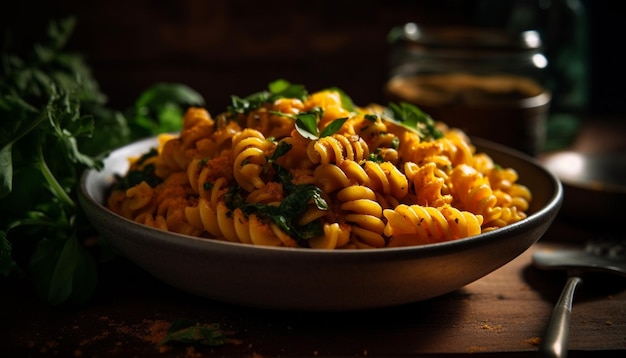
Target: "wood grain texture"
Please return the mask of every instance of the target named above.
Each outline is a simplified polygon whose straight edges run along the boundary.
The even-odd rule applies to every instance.
[[[265,311],[215,302],[188,295],[158,282],[125,260],[121,260],[105,265],[98,294],[93,301],[82,307],[51,309],[37,301],[29,287],[9,282],[2,282],[2,293],[0,297],[2,328],[0,351],[22,356],[141,356],[176,357],[192,353],[205,356],[427,356],[444,354],[448,356],[491,356],[508,357],[533,356],[552,308],[565,281],[564,273],[539,271],[531,266],[531,253],[538,248],[576,244],[576,241],[550,240],[561,237],[564,226],[557,223],[540,242],[510,263],[479,280],[455,292],[430,300],[402,306],[367,311],[323,313]],[[624,280],[599,277],[579,290],[574,305],[570,340],[571,356],[602,355],[618,355],[626,352],[626,284]],[[154,346],[163,337],[169,324],[183,318],[196,320],[202,323],[216,323],[232,334],[233,342],[220,347],[172,347],[161,351]]]

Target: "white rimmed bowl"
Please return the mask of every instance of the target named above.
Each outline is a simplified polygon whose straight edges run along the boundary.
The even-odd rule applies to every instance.
[[[145,153],[156,144],[156,138],[149,138],[126,146],[112,152],[106,160],[103,171],[86,170],[81,177],[79,199],[82,207],[96,229],[129,259],[160,280],[179,289],[214,300],[267,309],[322,311],[337,311],[374,308],[404,304],[428,299],[454,291],[498,269],[525,251],[542,236],[551,224],[559,211],[563,195],[559,180],[534,159],[502,146],[477,139],[473,141],[480,150],[489,154],[501,166],[515,168],[524,184],[533,192],[533,199],[527,218],[509,226],[473,237],[448,242],[411,247],[365,250],[327,250],[262,247],[193,237],[162,231],[133,222],[113,213],[104,207],[106,192],[113,182],[115,175],[123,175],[128,169],[127,157]]]

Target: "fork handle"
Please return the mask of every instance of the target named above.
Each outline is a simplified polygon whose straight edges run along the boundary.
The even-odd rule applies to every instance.
[[[567,357],[568,348],[569,330],[574,294],[577,287],[582,281],[581,277],[574,276],[570,276],[565,285],[558,301],[553,310],[543,338],[539,347],[539,357],[562,358]]]

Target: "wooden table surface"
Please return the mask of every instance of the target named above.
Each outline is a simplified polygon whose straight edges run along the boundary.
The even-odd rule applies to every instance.
[[[122,258],[102,266],[99,287],[94,299],[83,306],[67,308],[51,308],[40,302],[27,283],[0,279],[0,357],[194,357],[217,356],[270,357],[312,357],[316,356],[351,357],[381,356],[386,357],[534,357],[548,318],[565,282],[565,273],[538,270],[531,266],[531,253],[541,248],[582,244],[594,232],[560,216],[540,241],[513,261],[481,279],[455,292],[426,301],[402,306],[355,312],[319,313],[269,311],[236,306],[195,297],[163,284]],[[571,325],[569,357],[626,357],[626,278],[599,276],[580,287],[576,294]],[[228,343],[215,347],[173,346],[157,348],[156,344],[162,339],[171,323],[187,318],[205,324],[217,324],[230,335]],[[599,136],[581,136],[583,144]],[[595,131],[604,138],[615,131]]]
[[[160,283],[124,259],[119,259],[103,267],[99,289],[95,299],[82,307],[64,308],[49,308],[37,300],[28,286],[14,282],[2,282],[0,300],[1,308],[0,357],[52,356],[61,357],[192,357],[215,356],[271,357],[312,356],[435,356],[510,357],[534,356],[549,315],[565,281],[565,276],[562,272],[540,271],[531,266],[531,253],[540,248],[578,244],[584,236],[584,232],[557,221],[540,241],[513,261],[483,278],[455,292],[427,301],[396,307],[354,312],[331,313],[281,312],[233,306],[192,296]],[[578,290],[573,311],[570,341],[570,357],[585,356],[620,356],[626,353],[626,279],[599,277]],[[230,342],[218,347],[155,347],[171,323],[181,319],[189,319],[208,324],[216,323],[229,334]]]

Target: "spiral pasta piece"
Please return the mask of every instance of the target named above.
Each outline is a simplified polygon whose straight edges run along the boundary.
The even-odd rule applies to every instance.
[[[183,151],[188,150],[197,150],[197,144],[202,141],[206,140],[212,136],[214,132],[214,121],[206,110],[199,108],[191,108],[184,114],[182,126],[181,137],[185,139],[181,141],[181,148]],[[193,152],[188,154],[189,156],[193,156]]]
[[[339,118],[350,117],[350,111],[344,108],[342,103],[341,94],[337,91],[328,90],[326,91],[322,91],[311,94],[304,103],[304,112],[317,108],[321,108],[324,110],[323,115],[318,124],[319,128],[324,128],[328,123],[335,119]]]
[[[369,247],[384,247],[386,244],[386,240],[382,235],[386,224],[381,220],[382,214],[382,208],[376,200],[376,195],[372,189],[359,185],[353,185],[340,190],[337,194],[337,198],[341,205],[341,210],[346,211],[345,220],[352,225],[352,238],[356,241]]]
[[[271,142],[267,141],[261,132],[247,128],[233,137],[233,154],[234,158],[233,169],[234,176],[238,184],[243,188],[248,191],[263,187],[266,182],[260,177],[266,163],[266,151],[274,147]]]
[[[441,206],[445,204],[451,204],[453,198],[448,187],[449,177],[443,170],[439,169],[435,163],[430,162],[420,166],[411,162],[405,163],[405,173],[407,178],[410,182],[413,190],[415,192],[417,204],[424,206]]]
[[[276,163],[286,168],[301,169],[307,169],[312,167],[314,163],[309,159],[308,154],[307,147],[310,141],[304,138],[295,131],[293,131],[290,136],[281,139],[277,144],[277,146],[285,145],[290,147],[289,154],[288,156],[282,156],[276,159]]]
[[[368,158],[369,152],[368,148],[364,141],[359,137],[354,135],[350,136],[336,134],[331,136],[325,137],[310,143],[307,149],[308,156],[312,163],[328,164],[331,163],[340,164],[345,160],[350,160],[358,162]]]
[[[350,225],[341,225],[338,223],[333,223],[331,224],[324,224],[324,235],[319,236],[308,241],[311,248],[322,249],[334,249],[341,248],[349,244],[350,238]]]
[[[378,163],[370,161],[364,163],[364,169],[368,176],[370,188],[378,192],[385,194],[389,194],[401,200],[403,198],[408,194],[408,179],[396,166],[389,162]]]
[[[129,215],[143,211],[144,211],[149,207],[153,200],[155,193],[153,189],[145,182],[141,182],[140,184],[134,187],[130,188],[126,192],[126,197],[128,198],[125,209],[128,211]]]
[[[389,128],[384,123],[380,116],[368,116],[364,114],[354,116],[348,121],[348,125],[342,127],[341,133],[347,136],[359,136],[366,144],[370,154],[373,158],[377,158],[383,162],[390,162],[394,164],[398,164],[400,158],[397,150],[398,136],[389,132]]]
[[[454,185],[451,189],[456,195],[458,206],[463,209],[478,215],[482,215],[486,224],[499,218],[501,211],[501,207],[496,206],[497,199],[492,190],[487,179],[470,166],[463,164],[454,168],[449,176]]]
[[[481,231],[482,217],[466,211],[461,211],[448,205],[437,207],[426,207],[418,205],[408,205],[402,204],[393,209],[385,209],[383,214],[387,220],[384,234],[391,237],[390,246],[410,246],[458,239],[479,234]]]

